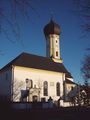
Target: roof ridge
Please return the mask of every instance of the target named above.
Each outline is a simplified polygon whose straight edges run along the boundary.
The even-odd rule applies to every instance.
[[[43,56],[35,54],[33,54],[26,52],[22,52],[21,55],[24,54],[35,56],[39,57],[48,58],[48,57]]]
[[[39,69],[51,71],[65,73],[67,74],[69,72],[67,70],[62,63],[57,63],[52,60],[52,59],[47,57],[41,56],[36,55],[24,52],[23,52],[20,54],[14,59],[6,65],[0,70],[1,71],[4,69],[11,67],[13,65],[14,66],[18,66],[30,68]]]
[[[20,56],[27,55],[39,57],[45,58],[49,60],[51,60],[50,58],[38,55],[25,52],[23,52],[21,53],[12,60],[9,62],[7,63],[9,64],[7,64],[0,69],[0,71],[5,68],[12,64],[12,63],[18,59],[19,59]],[[52,61],[53,61],[54,60],[52,60]]]

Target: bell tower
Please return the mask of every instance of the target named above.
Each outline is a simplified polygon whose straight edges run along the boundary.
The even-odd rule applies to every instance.
[[[57,24],[51,19],[49,23],[44,27],[44,32],[46,40],[46,56],[51,58],[56,62],[62,63],[62,61],[60,55],[60,34],[61,30],[59,25]]]

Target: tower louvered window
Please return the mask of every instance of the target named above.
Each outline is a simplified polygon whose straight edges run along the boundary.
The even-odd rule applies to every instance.
[[[56,50],[56,55],[58,58],[58,52]]]

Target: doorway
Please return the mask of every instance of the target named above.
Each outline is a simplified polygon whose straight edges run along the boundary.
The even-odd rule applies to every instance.
[[[38,96],[34,95],[33,98],[33,102],[37,102],[38,100]]]

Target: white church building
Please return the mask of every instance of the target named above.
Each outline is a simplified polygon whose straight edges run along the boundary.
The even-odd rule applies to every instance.
[[[51,97],[55,105],[58,101],[60,102],[60,106],[70,106],[70,99],[69,94],[75,87],[76,89],[76,84],[74,83],[73,78],[71,74],[65,67],[61,58],[60,51],[60,32],[61,30],[59,25],[57,24],[51,19],[49,23],[44,27],[44,32],[46,40],[46,57],[44,57],[27,53],[22,53],[6,65],[1,69],[0,70],[0,97],[2,97],[12,102],[36,102],[34,101],[41,102],[47,102]]]

